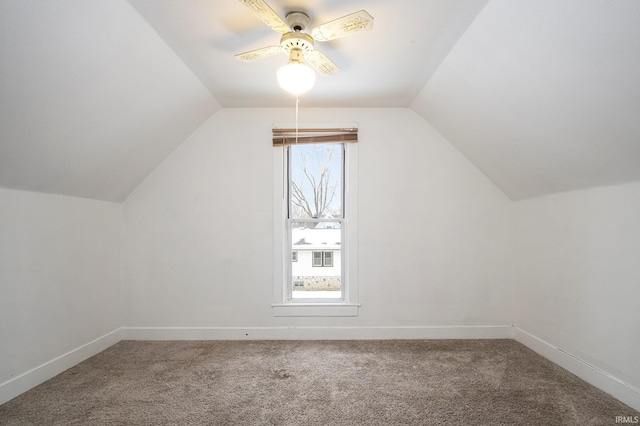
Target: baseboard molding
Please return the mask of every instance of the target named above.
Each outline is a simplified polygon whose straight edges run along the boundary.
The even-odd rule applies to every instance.
[[[452,326],[376,327],[122,327],[122,340],[378,340],[401,339],[508,339],[512,338],[512,326]]]
[[[585,361],[521,329],[514,327],[513,337],[517,342],[521,343],[544,357],[594,386],[607,393],[636,410],[640,411],[640,390],[632,385],[621,380]]]
[[[55,358],[0,385],[0,404],[4,403],[104,350],[122,340],[350,340],[431,339],[513,339],[526,346],[544,357],[633,408],[640,411],[640,389],[618,379],[610,374],[547,342],[519,328],[510,326],[412,326],[410,327],[125,327],[113,331],[86,344]]]
[[[36,386],[48,380],[70,368],[108,348],[121,340],[121,329],[117,329],[88,343],[55,358],[45,363],[0,384],[0,405],[10,400]]]

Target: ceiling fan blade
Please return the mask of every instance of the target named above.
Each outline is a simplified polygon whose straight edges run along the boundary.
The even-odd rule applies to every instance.
[[[250,51],[235,55],[236,58],[242,61],[248,62],[267,57],[272,56],[279,53],[282,53],[282,48],[279,46],[270,46]]]
[[[305,55],[305,57],[310,64],[320,73],[324,75],[331,75],[337,73],[339,70],[338,66],[325,56],[324,54],[317,50],[314,50]]]
[[[311,33],[312,37],[318,41],[327,41],[343,37],[355,32],[371,30],[373,26],[373,17],[364,10],[362,10],[326,23],[314,28]]]
[[[263,0],[238,0],[247,7],[258,17],[272,29],[283,34],[289,32],[290,30],[288,26],[268,4]]]

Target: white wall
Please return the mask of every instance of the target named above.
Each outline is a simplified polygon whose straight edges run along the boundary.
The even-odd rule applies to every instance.
[[[359,236],[360,316],[353,318],[285,318],[273,316],[273,196],[273,174],[271,131],[274,122],[293,122],[293,109],[224,109],[213,115],[124,201],[124,267],[123,272],[125,327],[281,327],[327,326],[366,327],[511,325],[512,239],[512,202],[418,115],[409,109],[336,109],[300,110],[300,121],[308,123],[358,122],[360,130],[359,157]]]
[[[179,333],[181,329],[226,328],[232,331],[207,337],[242,338],[245,334],[235,328],[297,329],[299,338],[315,337],[309,329],[325,327],[324,338],[355,335],[339,333],[341,329],[362,330],[366,338],[416,336],[405,331],[422,327],[445,327],[442,337],[453,337],[448,327],[516,326],[522,341],[535,349],[540,341],[557,353],[569,354],[568,366],[586,363],[598,374],[611,375],[599,386],[636,407],[640,385],[640,308],[640,269],[637,265],[640,243],[640,183],[573,192],[516,202],[509,200],[423,119],[408,109],[344,109],[300,110],[300,121],[307,123],[358,122],[360,127],[358,200],[360,301],[362,305],[358,317],[328,318],[273,317],[273,196],[273,149],[270,142],[273,122],[292,122],[292,109],[222,109],[201,126],[130,195],[123,205],[75,198],[0,189],[0,402],[37,384],[34,380],[5,392],[19,378],[63,357],[71,358],[68,367],[80,358],[65,356],[98,340],[107,345],[121,338],[116,332],[124,322],[125,329],[143,331],[132,337],[149,337],[143,330],[178,329],[178,334],[155,334],[161,338],[193,337]],[[621,392],[608,386],[624,381]]]
[[[14,386],[26,390],[17,379],[24,374],[108,334],[121,326],[121,204],[61,196],[0,189],[0,403],[7,399],[4,395],[15,396]]]
[[[520,329],[553,346],[636,388],[625,402],[640,406],[640,342],[640,183],[636,183],[558,194],[515,203],[516,235],[515,325]]]

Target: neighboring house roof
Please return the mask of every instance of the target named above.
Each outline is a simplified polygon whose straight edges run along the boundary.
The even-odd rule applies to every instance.
[[[341,230],[333,228],[294,228],[292,231],[292,235],[293,249],[298,250],[335,250],[341,248]]]

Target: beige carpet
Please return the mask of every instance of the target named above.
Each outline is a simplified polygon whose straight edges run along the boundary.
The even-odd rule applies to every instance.
[[[0,407],[0,425],[444,425],[614,425],[616,416],[635,416],[639,413],[589,385],[512,340],[431,340],[425,341],[203,341],[163,342],[123,341]]]

